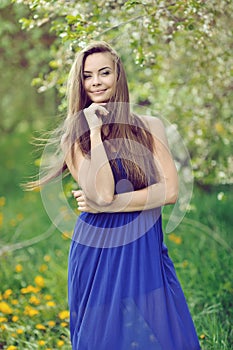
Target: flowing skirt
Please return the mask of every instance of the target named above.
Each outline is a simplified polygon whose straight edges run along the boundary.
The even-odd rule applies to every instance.
[[[163,239],[160,210],[154,209],[141,212],[123,213],[102,213],[98,214],[82,213],[77,221],[70,249],[68,275],[68,290],[70,313],[70,331],[73,350],[198,350],[200,347],[194,326],[180,285]]]

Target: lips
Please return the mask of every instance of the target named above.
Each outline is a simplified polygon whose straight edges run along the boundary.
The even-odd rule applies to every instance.
[[[107,89],[103,90],[99,90],[93,91],[90,93],[95,94],[100,94],[106,92]]]

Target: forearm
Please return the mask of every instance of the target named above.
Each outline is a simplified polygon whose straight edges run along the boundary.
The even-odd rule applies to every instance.
[[[131,192],[124,193],[115,195],[113,201],[109,204],[103,207],[99,206],[95,206],[95,204],[89,202],[89,205],[94,207],[98,212],[129,212],[147,210],[160,207],[168,204],[172,204],[176,202],[177,198],[177,188],[167,188],[166,182],[160,182],[143,189]]]
[[[98,204],[104,205],[112,202],[114,194],[114,180],[111,168],[109,162],[101,137],[101,132],[100,128],[96,128],[91,131],[90,139],[91,143],[91,157],[86,168],[84,165],[82,176],[81,186],[89,199]]]
[[[156,184],[141,190],[130,192],[119,194],[114,196],[113,202],[106,206],[105,210],[111,212],[126,212],[139,211],[146,210],[154,208],[159,207],[165,204],[165,200],[164,187],[162,184]]]

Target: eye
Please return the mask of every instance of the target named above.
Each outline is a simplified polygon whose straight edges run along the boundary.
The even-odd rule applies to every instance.
[[[84,75],[84,80],[91,78],[91,75],[85,74]]]
[[[107,70],[102,72],[101,73],[102,76],[106,76],[110,74],[110,71]]]

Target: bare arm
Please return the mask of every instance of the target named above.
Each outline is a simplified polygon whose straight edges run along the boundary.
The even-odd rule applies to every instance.
[[[123,212],[147,210],[169,204],[172,204],[176,202],[178,194],[178,177],[174,162],[170,153],[163,123],[157,118],[146,117],[146,122],[148,122],[151,133],[154,135],[155,145],[155,159],[159,175],[159,180],[157,183],[140,190],[119,194],[114,196],[114,200],[108,205],[104,207],[96,206],[88,199],[82,191],[75,191],[74,194],[78,203],[78,207],[80,211],[101,212],[101,211],[108,212],[116,212],[118,211]]]
[[[80,186],[88,198],[96,204],[100,206],[104,206],[112,202],[114,193],[114,180],[112,172],[101,137],[101,129],[102,123],[101,119],[96,116],[96,111],[105,115],[109,112],[102,106],[97,104],[93,104],[84,111],[85,115],[90,128],[90,139],[91,145],[90,158],[83,156],[77,144],[74,145],[75,158],[72,162],[71,156],[71,152],[67,152],[66,163],[71,174],[75,180]]]
[[[105,212],[128,212],[146,210],[154,208],[160,207],[166,204],[171,204],[174,202],[166,203],[165,194],[165,190],[164,185],[159,183],[158,184],[152,185],[146,188],[139,190],[131,192],[122,193],[114,196],[113,201],[109,204],[105,206],[101,206],[97,205],[93,202],[87,198],[82,190],[78,191],[73,191],[73,194],[77,201],[78,205],[78,210],[88,212],[94,213]]]

